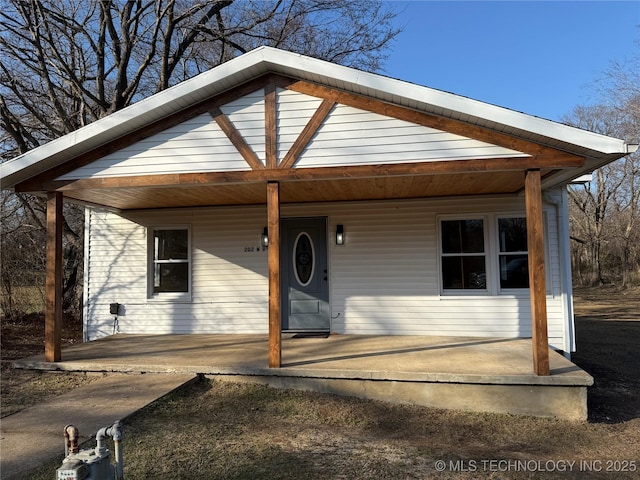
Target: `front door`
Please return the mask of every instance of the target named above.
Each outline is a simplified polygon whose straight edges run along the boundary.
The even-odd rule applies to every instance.
[[[292,332],[328,332],[330,328],[330,320],[327,255],[327,220],[323,217],[295,218],[281,220],[281,254],[282,330]]]

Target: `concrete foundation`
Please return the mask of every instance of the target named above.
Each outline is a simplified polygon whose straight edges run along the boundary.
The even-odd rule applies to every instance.
[[[278,388],[295,389],[377,400],[393,403],[403,403],[443,409],[550,417],[579,421],[587,419],[587,387],[561,386],[469,384],[424,382],[365,380],[267,376],[211,375],[214,380],[221,381],[256,383]]]
[[[532,370],[531,340],[524,339],[471,338],[467,337],[371,336],[331,336],[327,338],[282,338],[283,366],[277,370],[268,368],[268,339],[266,335],[117,335],[104,339],[67,348],[63,352],[63,362],[45,363],[43,357],[32,357],[15,362],[18,368],[55,370],[189,374],[201,373],[222,380],[258,382],[280,388],[293,388],[393,402],[460,410],[556,417],[573,420],[585,420],[587,416],[587,387],[593,383],[592,377],[558,353],[550,351],[551,376],[535,376]]]

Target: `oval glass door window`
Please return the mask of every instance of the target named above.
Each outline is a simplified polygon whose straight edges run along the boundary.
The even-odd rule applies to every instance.
[[[301,232],[296,239],[293,253],[294,269],[296,279],[300,284],[302,286],[307,286],[310,282],[313,276],[315,265],[314,245],[311,238],[306,232]]]

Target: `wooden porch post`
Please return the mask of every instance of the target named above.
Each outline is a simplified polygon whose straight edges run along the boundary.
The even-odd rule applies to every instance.
[[[280,202],[279,195],[280,191],[278,182],[269,182],[267,185],[267,205],[269,246],[268,251],[269,289],[269,368],[281,368],[281,304],[280,281]]]
[[[61,192],[49,192],[47,198],[46,221],[47,228],[46,237],[46,273],[45,296],[45,362],[56,362],[61,360],[62,301],[62,239],[63,217],[62,212],[63,196]]]
[[[532,328],[533,362],[534,374],[542,376],[550,375],[547,317],[544,242],[542,203],[541,182],[541,175],[540,170],[527,170],[525,174],[525,201],[527,228],[528,258]]]

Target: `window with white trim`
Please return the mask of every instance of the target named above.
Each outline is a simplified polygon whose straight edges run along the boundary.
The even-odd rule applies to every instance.
[[[188,227],[153,227],[151,241],[151,253],[150,292],[152,296],[159,296],[171,298],[179,298],[188,296],[190,291],[190,233]]]
[[[487,290],[487,276],[485,243],[484,220],[480,218],[471,219],[441,220],[440,226],[441,238],[441,265],[442,285],[443,291],[468,290]]]
[[[498,242],[499,246],[498,259],[499,285],[501,290],[510,289],[529,288],[527,235],[526,217],[506,217],[497,219],[498,229]]]

